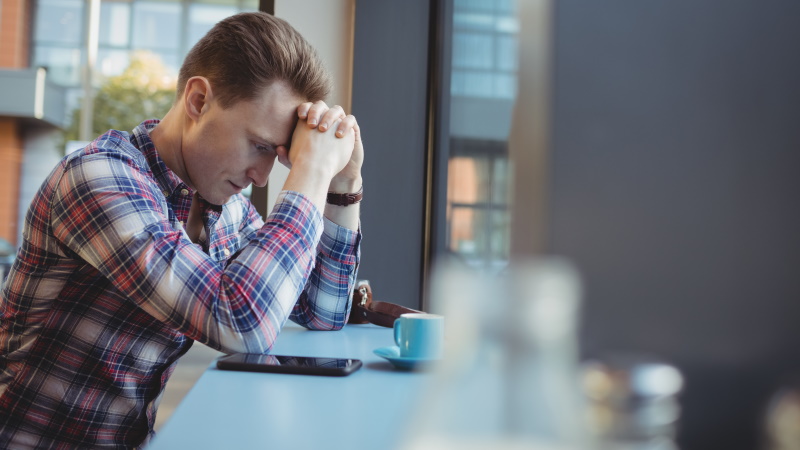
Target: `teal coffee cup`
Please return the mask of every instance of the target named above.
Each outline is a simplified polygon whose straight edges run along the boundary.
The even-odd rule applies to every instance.
[[[405,358],[426,359],[436,359],[442,356],[444,341],[444,317],[440,315],[423,313],[407,313],[400,316],[394,323],[394,338],[400,352],[400,356]]]

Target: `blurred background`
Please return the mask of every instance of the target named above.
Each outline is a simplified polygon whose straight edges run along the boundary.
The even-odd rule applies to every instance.
[[[61,157],[110,128],[130,130],[143,119],[161,117],[172,102],[177,71],[186,52],[217,20],[240,11],[264,10],[285,18],[306,34],[341,81],[332,99],[358,116],[369,152],[364,168],[366,198],[361,215],[365,236],[360,277],[370,279],[377,299],[427,309],[431,266],[446,254],[484,272],[501,272],[517,254],[543,253],[567,256],[576,266],[585,285],[579,336],[584,359],[614,351],[644,352],[668,360],[685,376],[678,444],[685,449],[752,449],[764,446],[763,419],[771,394],[800,368],[796,348],[800,335],[800,210],[797,206],[800,185],[800,3],[790,0],[653,0],[645,1],[535,0],[284,1],[228,0],[0,0],[0,239],[0,273],[5,273],[20,241],[25,212],[36,189]],[[217,353],[203,348],[188,355],[170,385],[165,400],[160,423]],[[264,191],[250,193],[263,214],[281,183],[278,173]]]

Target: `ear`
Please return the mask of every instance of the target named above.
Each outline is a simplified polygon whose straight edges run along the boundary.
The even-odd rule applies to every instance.
[[[208,109],[210,103],[213,98],[212,88],[207,78],[199,76],[195,76],[188,79],[185,86],[183,99],[184,103],[184,108],[188,117],[193,121],[197,122],[200,118]]]

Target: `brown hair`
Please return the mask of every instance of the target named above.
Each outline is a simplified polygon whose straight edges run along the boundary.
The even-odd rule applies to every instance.
[[[299,33],[285,21],[263,12],[253,12],[233,15],[219,22],[202,38],[195,44],[186,57],[179,72],[177,91],[177,99],[182,96],[188,79],[194,76],[202,76],[208,79],[223,108],[227,108],[239,101],[252,99],[271,83],[277,81],[286,81],[298,95],[309,101],[323,100],[331,92],[331,78],[315,51]]]

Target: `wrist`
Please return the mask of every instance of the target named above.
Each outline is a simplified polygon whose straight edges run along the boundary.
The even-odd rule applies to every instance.
[[[332,172],[329,165],[327,165],[315,158],[299,158],[293,162],[290,171],[291,172],[301,173],[307,176],[313,177],[321,182],[325,180],[330,180],[335,177],[336,174]]]
[[[362,186],[362,179],[360,175],[353,177],[342,176],[336,175],[331,181],[327,192],[336,193],[356,193]]]

